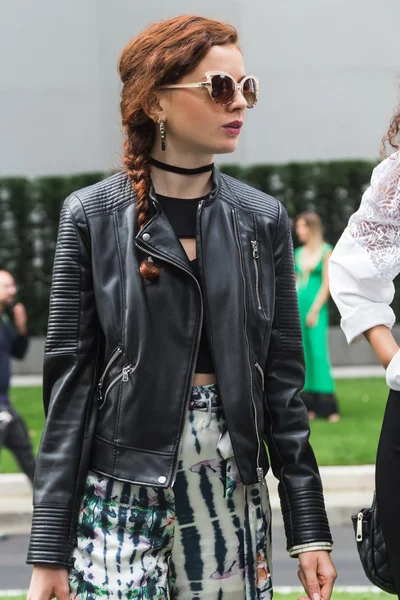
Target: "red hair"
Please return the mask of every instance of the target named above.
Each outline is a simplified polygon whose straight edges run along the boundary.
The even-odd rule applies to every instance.
[[[120,104],[123,126],[125,131],[124,154],[123,160],[126,171],[133,183],[137,197],[136,210],[139,230],[148,222],[148,199],[150,184],[150,169],[148,158],[155,139],[155,125],[146,113],[146,109],[150,104],[155,92],[164,85],[176,83],[195,68],[213,46],[238,43],[238,35],[236,29],[231,25],[218,21],[196,16],[185,15],[168,20],[154,23],[129,42],[122,52],[119,63],[119,73],[123,84]],[[153,280],[159,276],[161,270],[152,262],[148,260],[141,263],[140,272],[145,279]]]

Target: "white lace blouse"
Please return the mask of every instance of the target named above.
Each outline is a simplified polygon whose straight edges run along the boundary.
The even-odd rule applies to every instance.
[[[395,321],[395,315],[390,307],[394,294],[393,280],[400,271],[400,152],[396,152],[379,164],[373,171],[370,185],[363,195],[359,210],[351,216],[348,225],[331,255],[329,266],[330,289],[333,298],[341,314],[341,325],[349,344],[363,339],[362,333],[375,325],[385,325],[391,329]]]

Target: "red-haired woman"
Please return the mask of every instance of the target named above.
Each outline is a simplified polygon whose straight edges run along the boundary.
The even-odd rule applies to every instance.
[[[358,342],[365,338],[370,343],[386,372],[386,382],[390,389],[378,449],[376,467],[376,496],[379,515],[397,593],[400,598],[400,526],[398,516],[398,509],[400,501],[400,486],[397,480],[400,467],[399,441],[400,437],[400,349],[391,332],[396,318],[390,305],[394,297],[393,279],[400,273],[400,106],[393,117],[388,131],[383,140],[384,149],[390,147],[395,150],[373,170],[371,184],[364,193],[359,210],[352,215],[346,228],[332,254],[329,265],[331,294],[341,314],[341,325],[349,344]]]
[[[300,397],[304,372],[292,253],[290,221],[278,201],[216,171],[212,156],[236,150],[246,110],[256,105],[258,90],[257,78],[247,75],[233,26],[190,15],[151,25],[125,47],[118,65],[123,85],[121,107],[125,136],[124,171],[68,197],[62,211],[54,268],[44,373],[44,392],[47,421],[40,449],[35,486],[33,522],[28,562],[35,564],[29,598],[35,600],[100,597],[124,598],[259,599],[271,598],[270,509],[264,478],[269,466],[264,440],[268,445],[272,467],[279,480],[289,553],[300,558],[300,577],[310,597],[329,599],[336,574],[330,558],[331,540],[317,465],[310,445],[307,415]]]

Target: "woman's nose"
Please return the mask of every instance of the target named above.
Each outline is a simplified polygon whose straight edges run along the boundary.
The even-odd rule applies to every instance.
[[[247,102],[240,89],[237,89],[233,101],[228,105],[228,109],[233,110],[238,110],[236,109],[244,110],[247,106]]]

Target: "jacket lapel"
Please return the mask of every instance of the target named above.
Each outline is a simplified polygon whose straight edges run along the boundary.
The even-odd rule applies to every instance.
[[[137,234],[135,238],[135,244],[138,248],[152,256],[158,257],[174,264],[182,269],[191,271],[190,262],[183,247],[164,213],[160,212],[156,212],[150,220]]]

